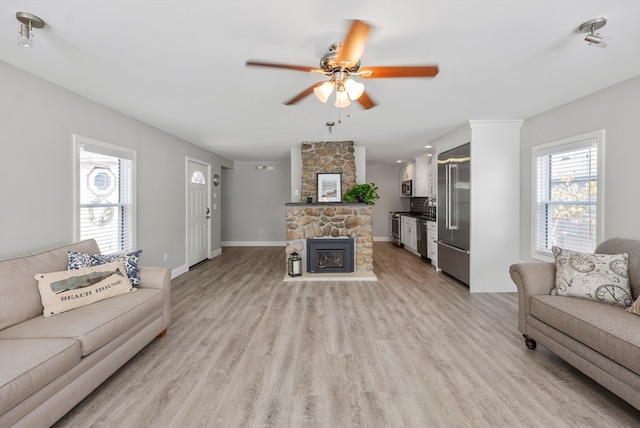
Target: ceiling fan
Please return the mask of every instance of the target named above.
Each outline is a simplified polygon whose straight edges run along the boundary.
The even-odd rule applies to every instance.
[[[320,68],[257,61],[251,60],[246,62],[246,66],[253,66],[277,68],[323,74],[331,79],[316,83],[283,104],[290,105],[295,104],[312,93],[322,102],[326,102],[335,88],[336,94],[335,107],[345,107],[350,105],[350,100],[357,100],[360,105],[366,109],[370,109],[376,105],[364,90],[364,85],[356,80],[352,79],[353,75],[365,79],[380,78],[425,77],[429,78],[438,75],[438,65],[410,66],[376,66],[362,67],[360,59],[364,51],[364,47],[370,28],[368,24],[359,20],[354,20],[344,41],[332,44],[328,52],[320,59]]]

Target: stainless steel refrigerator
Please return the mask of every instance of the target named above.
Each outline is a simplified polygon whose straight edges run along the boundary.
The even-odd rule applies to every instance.
[[[471,188],[470,177],[470,142],[446,152],[441,153],[438,157],[438,262],[438,267],[460,281],[468,285],[470,281],[469,267],[470,245],[470,192]]]

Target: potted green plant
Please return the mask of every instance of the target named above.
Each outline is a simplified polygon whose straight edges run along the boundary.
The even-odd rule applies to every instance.
[[[374,205],[375,201],[381,197],[378,194],[378,187],[373,183],[366,183],[362,184],[358,184],[345,193],[344,198],[345,201],[356,201],[365,203],[369,205]]]

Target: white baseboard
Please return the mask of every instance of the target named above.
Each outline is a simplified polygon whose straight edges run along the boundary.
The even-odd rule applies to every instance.
[[[184,265],[171,270],[171,279],[173,279],[187,272],[188,272],[189,269],[187,265],[186,264]]]
[[[224,241],[220,244],[223,246],[235,247],[236,246],[255,246],[259,247],[266,246],[280,246],[285,247],[287,242],[281,241]]]
[[[171,274],[171,279],[173,279],[189,271],[189,268],[186,264],[184,265],[174,269],[172,269]],[[218,249],[213,250],[210,252],[209,259],[212,259],[221,255],[222,253],[222,248],[218,248]]]
[[[389,242],[393,240],[389,237],[384,236],[382,237],[375,237],[374,235],[373,240],[374,241]]]

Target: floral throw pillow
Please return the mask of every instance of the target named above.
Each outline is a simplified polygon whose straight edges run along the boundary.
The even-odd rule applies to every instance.
[[[624,253],[615,255],[582,253],[559,248],[555,246],[551,248],[555,257],[556,271],[556,282],[551,294],[589,299],[610,303],[626,307],[632,305],[632,297],[628,273],[628,254]]]
[[[138,250],[136,251],[127,253],[105,254],[90,254],[72,251],[68,251],[68,270],[74,270],[110,263],[115,261],[122,260],[124,261],[126,272],[133,286],[138,287],[141,283],[139,275],[139,260],[142,250]]]

